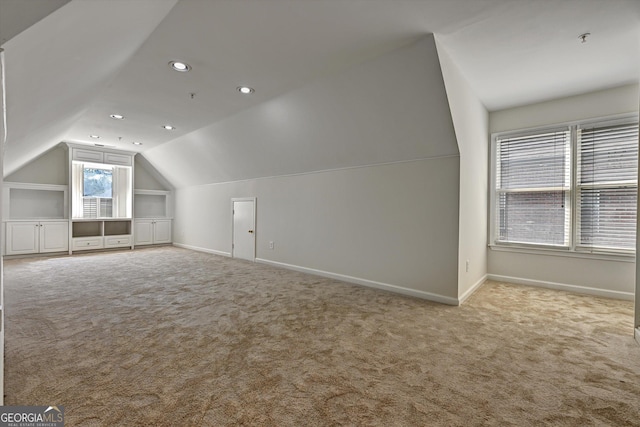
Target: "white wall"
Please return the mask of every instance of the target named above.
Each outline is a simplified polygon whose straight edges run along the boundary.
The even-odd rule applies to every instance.
[[[637,230],[636,238],[637,236],[636,247],[636,275],[635,280],[636,284],[635,289],[635,314],[634,318],[635,336],[636,341],[640,344],[640,262],[637,261],[640,255],[640,215],[637,215]],[[638,191],[638,200],[640,200],[640,185]],[[638,33],[639,40],[640,38],[640,30]],[[640,140],[640,133],[639,138]]]
[[[5,116],[5,88],[3,82],[5,81],[4,72],[4,52],[0,47],[0,224],[5,220],[3,212],[6,208],[2,204],[4,199],[3,188],[4,153],[6,125],[4,118]],[[4,285],[3,257],[0,256],[0,405],[4,405],[4,336],[5,324]],[[0,254],[5,246],[5,233],[4,226],[0,226]]]
[[[591,258],[581,258],[517,252],[509,252],[495,249],[488,252],[488,276],[495,279],[572,290],[632,300],[635,289],[635,264],[631,258],[630,262]],[[621,87],[500,111],[490,113],[490,129],[492,133],[552,124],[584,119],[595,118],[638,111],[638,85],[629,85]]]
[[[637,83],[594,92],[503,110],[490,112],[490,132],[493,133],[548,125],[591,118],[595,118],[638,111],[638,97],[639,89]]]
[[[459,160],[457,156],[450,157],[228,183],[177,189],[174,228],[175,243],[225,254],[231,253],[231,197],[257,197],[257,257],[263,260],[316,270],[311,272],[348,276],[342,278],[367,285],[381,287],[451,304],[457,303],[458,190]],[[269,250],[268,241],[274,241],[275,249]]]
[[[487,273],[487,234],[486,230],[487,218],[488,147],[489,127],[488,112],[473,91],[465,77],[441,44],[437,43],[439,56],[460,154],[459,246],[458,255],[458,295],[461,300],[465,299],[485,281]],[[467,259],[469,263],[467,272]]]

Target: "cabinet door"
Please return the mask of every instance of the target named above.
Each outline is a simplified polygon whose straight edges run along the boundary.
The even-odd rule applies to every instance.
[[[155,227],[154,228],[154,244],[167,243],[171,243],[172,239],[171,220],[155,220],[154,223]]]
[[[67,221],[59,221],[57,222],[44,222],[40,223],[40,252],[44,253],[47,252],[55,252],[68,251],[69,239],[69,225]]]
[[[91,150],[85,150],[74,148],[72,150],[72,156],[73,160],[82,161],[87,161],[97,163],[103,163],[103,152]]]
[[[129,155],[123,155],[111,153],[104,153],[104,163],[117,165],[132,166],[132,157]]]
[[[152,220],[136,220],[134,223],[134,230],[135,236],[134,245],[142,245],[153,244],[153,225],[154,225]]]
[[[39,222],[6,222],[6,255],[37,253],[39,244]]]

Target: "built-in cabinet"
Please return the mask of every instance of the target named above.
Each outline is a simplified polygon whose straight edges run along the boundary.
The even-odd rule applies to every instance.
[[[14,255],[40,253],[63,252],[68,251],[69,247],[69,225],[68,221],[8,221],[6,224],[6,255]]]
[[[135,245],[141,245],[164,244],[171,243],[172,239],[172,232],[171,219],[135,219]]]
[[[131,220],[82,220],[82,221],[72,221],[72,251],[101,249],[106,248],[133,247]]]
[[[72,155],[72,161],[84,161],[97,164],[119,165],[124,166],[133,166],[133,153],[117,153],[110,151],[106,152],[99,150],[88,148],[78,148],[71,145]]]
[[[134,210],[135,219],[134,224],[135,235],[134,244],[139,245],[166,244],[172,242],[171,197],[171,191],[153,190],[144,190],[140,189],[135,191]]]
[[[68,196],[68,187],[64,185],[54,185],[5,182],[3,192],[3,214],[5,230],[5,243],[4,254],[9,255],[16,255],[61,252],[68,252],[69,248]]]
[[[77,144],[67,144],[69,151],[69,185],[58,185],[6,182],[2,193],[5,234],[4,255],[15,255],[80,251],[115,248],[132,248],[136,245],[168,244],[172,242],[171,191],[133,189],[134,153],[82,146]],[[93,197],[97,202],[94,209],[83,187],[83,168],[104,168],[113,178],[112,199],[105,202],[105,196]]]
[[[78,251],[115,248],[133,248],[133,179],[134,153],[88,147],[68,143],[70,151],[69,157],[71,204],[71,251]]]

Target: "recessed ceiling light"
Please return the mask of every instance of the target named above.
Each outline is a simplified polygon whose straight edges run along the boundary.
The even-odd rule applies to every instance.
[[[176,128],[174,126],[170,125],[163,125],[162,127],[166,130],[175,130]]]
[[[252,88],[247,86],[241,86],[236,89],[241,93],[246,95],[254,93],[256,91]]]
[[[100,137],[100,136],[92,134],[90,135],[89,136],[89,137],[95,139],[99,139]]]
[[[136,146],[144,145],[140,142],[132,142],[133,145],[138,145]]]
[[[172,61],[168,63],[172,68],[173,70],[181,72],[187,72],[191,70],[191,66],[183,62],[177,61]]]
[[[125,117],[123,115],[117,114],[111,114],[110,117],[114,119],[121,120],[123,120]]]

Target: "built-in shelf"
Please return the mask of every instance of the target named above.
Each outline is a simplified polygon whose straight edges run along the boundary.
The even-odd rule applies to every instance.
[[[132,228],[132,220],[127,220],[92,219],[94,220],[72,220],[72,237],[106,236],[121,235],[127,235],[131,234]]]
[[[102,231],[103,221],[73,221],[72,224],[72,238],[81,237],[98,236],[102,236]]]
[[[117,221],[104,221],[104,235],[106,236],[123,235],[127,235],[131,234],[131,224],[132,224],[130,220],[124,221],[119,220]]]
[[[3,196],[3,219],[8,220],[60,219],[68,219],[68,186],[64,185],[53,185],[29,183],[5,182]]]
[[[91,250],[107,248],[128,247],[133,247],[132,228],[132,220],[92,219],[94,220],[72,220],[72,251],[85,250]]]
[[[172,192],[165,190],[131,190],[135,153],[106,149],[97,149],[87,146],[67,143],[68,148],[69,182],[75,183],[75,196],[69,185],[5,182],[2,198],[5,234],[9,237],[5,246],[5,254],[18,255],[46,252],[69,252],[113,248],[133,248],[134,244],[147,245],[172,243]],[[118,178],[119,185],[128,187],[119,192],[125,196],[113,203],[120,211],[112,218],[102,217],[101,209],[90,218],[85,215],[84,195],[77,192],[79,182],[77,178],[82,178],[75,169],[84,163],[95,165],[108,165]]]
[[[143,218],[169,218],[172,216],[171,209],[171,191],[159,190],[148,190],[136,189],[134,192],[134,216],[136,219]]]

